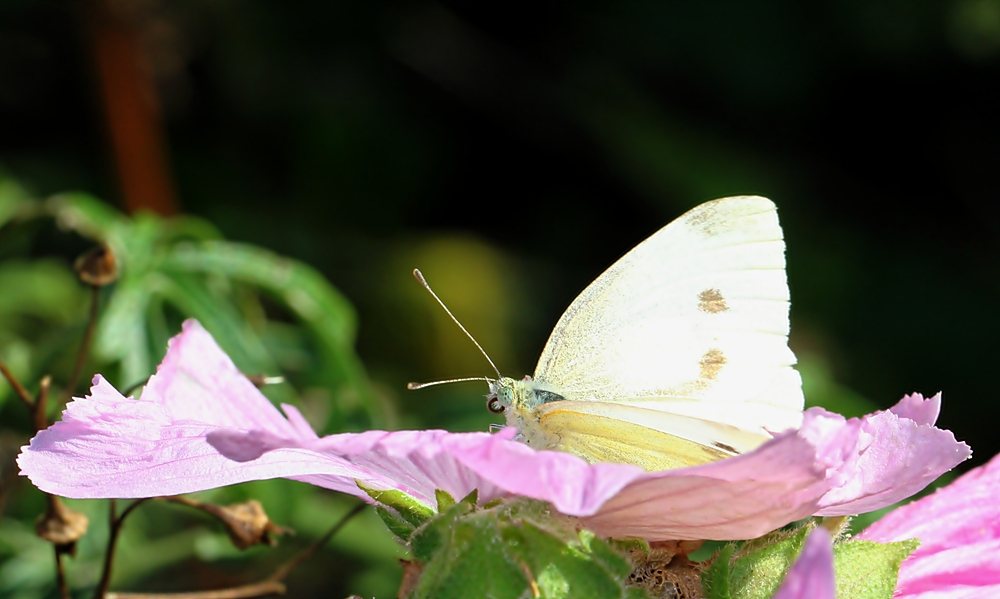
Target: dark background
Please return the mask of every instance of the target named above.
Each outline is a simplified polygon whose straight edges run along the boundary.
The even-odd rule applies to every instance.
[[[973,466],[998,453],[995,349],[1000,332],[998,263],[1000,208],[1000,0],[791,2],[565,2],[501,3],[144,1],[119,5],[48,0],[1,0],[0,5],[0,166],[38,194],[83,189],[131,211],[143,206],[204,216],[231,238],[258,244],[314,265],[354,302],[360,314],[359,351],[373,378],[400,407],[399,425],[481,430],[489,420],[477,386],[404,394],[405,381],[488,374],[487,366],[409,277],[417,265],[508,375],[529,373],[552,325],[577,292],[625,251],[691,206],[716,197],[749,193],[770,196],[779,207],[788,245],[788,271],[793,300],[791,343],[803,362],[826,386],[884,409],[908,392],[946,392],[940,424],[974,447]],[[154,191],[130,192],[123,182],[121,144],[112,134],[114,86],[102,88],[98,63],[102,18],[132,36],[131,50],[116,54],[147,87],[153,146],[165,149]]]
[[[395,361],[415,360],[422,341],[394,328],[384,279],[407,279],[409,267],[422,266],[433,284],[435,272],[406,258],[435,239],[479,245],[507,266],[481,293],[516,297],[513,365],[528,372],[549,328],[576,292],[623,252],[689,207],[711,198],[747,193],[770,196],[779,205],[788,241],[794,346],[819,351],[833,364],[834,378],[884,408],[908,391],[947,392],[942,420],[975,446],[978,460],[996,452],[993,347],[1000,329],[996,259],[1000,168],[1000,3],[994,1],[797,3],[791,2],[503,4],[176,2],[147,0],[122,11],[133,26],[159,101],[177,209],[209,218],[231,238],[257,243],[316,265],[355,302],[361,313],[361,350],[371,368],[423,374]],[[7,170],[40,194],[79,188],[122,204],[94,69],[87,3],[4,0],[0,14],[0,159]]]

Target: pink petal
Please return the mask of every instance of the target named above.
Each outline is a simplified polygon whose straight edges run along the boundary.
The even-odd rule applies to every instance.
[[[857,449],[857,460],[846,465],[841,474],[848,476],[844,483],[831,490],[821,501],[817,515],[826,516],[852,515],[880,509],[910,496],[924,488],[942,474],[971,456],[971,450],[965,443],[957,442],[950,431],[935,428],[928,418],[936,416],[940,399],[938,395],[926,401],[918,394],[905,397],[890,410],[862,417]],[[917,420],[907,419],[906,414],[915,416]]]
[[[836,587],[834,573],[832,543],[828,532],[822,528],[816,528],[810,533],[796,562],[788,572],[784,581],[772,599],[833,599],[836,595]]]
[[[905,396],[894,406],[890,410],[898,416],[912,420],[919,425],[934,425],[939,417],[941,405],[941,392],[926,400],[921,394],[917,393]]]
[[[898,596],[928,599],[935,597],[1000,597],[1000,474],[1000,455],[984,466],[972,470],[945,487],[928,496],[893,511],[861,533],[859,538],[880,542],[889,542],[915,538],[921,541],[921,546],[902,563],[897,591]]]
[[[550,452],[539,452],[536,459],[525,459],[505,450],[508,462],[486,451],[460,453],[457,458],[481,476],[514,493],[551,502],[559,512],[583,517],[583,523],[598,534],[617,537],[637,536],[651,540],[713,539],[724,540],[755,538],[789,522],[815,514],[825,501],[828,510],[839,508],[837,503],[868,504],[872,509],[888,505],[921,487],[965,457],[963,444],[950,440],[951,458],[943,459],[940,455],[924,456],[920,446],[900,448],[895,462],[879,470],[867,471],[873,457],[894,439],[880,428],[883,421],[909,428],[919,428],[922,435],[932,437],[945,432],[903,420],[894,414],[882,418],[849,420],[816,407],[805,412],[801,429],[779,435],[753,452],[706,465],[681,469],[602,479],[598,466],[587,467],[581,462],[571,462],[562,457],[542,458]],[[582,493],[595,497],[611,482],[625,485],[604,503],[583,501]],[[914,476],[913,454],[926,459]],[[517,450],[530,458],[530,448]]]
[[[496,498],[511,495],[505,489],[479,476],[463,465],[448,448],[449,443],[489,446],[495,445],[504,446],[520,445],[507,440],[512,433],[493,435],[486,433],[451,433],[439,430],[401,431],[394,432],[372,431],[356,434],[331,435],[318,440],[309,446],[321,455],[338,457],[360,469],[378,474],[392,485],[374,484],[376,488],[398,488],[429,505],[434,505],[435,489],[442,489],[457,499],[478,489],[480,502],[487,502]],[[322,476],[318,477],[299,477],[298,480],[363,496],[354,491],[339,488],[340,482],[335,477]]]
[[[288,477],[363,497],[356,481],[381,489],[400,489],[431,505],[437,488],[459,497],[477,488],[483,501],[514,494],[547,501],[564,514],[581,517],[593,531],[610,536],[640,536],[650,539],[748,539],[814,513],[852,513],[850,509],[883,507],[918,489],[967,455],[967,447],[931,425],[939,400],[909,396],[891,411],[852,421],[815,407],[805,412],[801,429],[781,434],[751,453],[693,468],[647,473],[632,465],[587,463],[567,453],[537,451],[508,439],[513,431],[496,434],[453,434],[442,431],[375,431],[318,438],[295,408],[283,405],[287,419],[240,373],[200,325],[190,320],[171,344],[163,364],[139,400],[125,399],[99,376],[90,396],[70,403],[61,422],[38,434],[18,458],[21,469],[40,489],[70,497],[137,497],[181,493],[263,478]]]
[[[817,501],[830,487],[825,471],[841,464],[846,456],[842,451],[843,439],[852,437],[849,427],[835,427],[823,413],[806,414],[802,430],[781,435],[754,452],[701,466],[643,474],[602,506],[597,514],[584,519],[585,525],[599,534],[618,537],[637,536],[651,540],[744,539],[755,538],[787,523],[811,515],[815,510]],[[812,436],[825,439],[829,442],[818,451]]]
[[[944,589],[904,595],[894,595],[894,599],[997,599],[1000,595],[1000,585],[993,585],[986,587],[964,587],[960,586]]]
[[[914,557],[910,557],[901,565],[897,587],[897,596],[906,597],[924,592],[937,591],[952,588],[1000,588],[1000,539],[969,545],[960,546]]]
[[[100,376],[95,377],[91,395],[69,403],[61,421],[38,434],[17,458],[22,473],[42,490],[67,497],[82,498],[116,497],[131,498],[187,493],[252,480],[280,477],[294,478],[368,499],[356,481],[381,489],[400,489],[432,505],[438,487],[460,497],[478,487],[484,502],[507,493],[463,467],[442,446],[442,439],[455,436],[443,431],[389,432],[374,431],[357,435],[337,435],[320,440],[293,406],[283,406],[290,418],[286,419],[237,369],[198,322],[187,321],[183,332],[172,340],[164,361],[138,400],[125,398]],[[501,436],[470,434],[471,442],[491,443],[506,442]]]
[[[911,557],[916,557],[948,548],[1000,539],[1000,456],[996,456],[986,465],[971,470],[950,484],[919,500],[894,510],[859,534],[858,538],[881,542],[890,542],[914,538],[920,539],[921,544]]]
[[[591,464],[571,454],[555,451],[537,451],[521,443],[509,441],[488,444],[471,442],[471,438],[455,435],[446,442],[459,461],[472,471],[512,493],[550,502],[561,513],[576,516],[589,516],[594,514],[628,484],[641,478],[645,473],[642,468],[630,465],[609,463]],[[511,428],[508,437],[515,432]]]
[[[316,434],[306,425],[305,430],[286,420],[270,401],[240,372],[207,331],[196,320],[186,320],[181,333],[170,340],[166,356],[143,390],[141,399],[157,404],[170,419],[178,422],[188,420],[210,425],[246,430],[264,430],[286,438],[316,438]]]
[[[256,461],[240,463],[228,459],[207,441],[208,434],[219,429],[211,424],[184,418],[175,421],[156,401],[125,399],[99,375],[89,397],[75,400],[68,405],[62,420],[37,435],[18,457],[20,469],[42,490],[67,497],[84,498],[111,497],[128,498],[178,494],[258,479],[316,472],[316,456],[302,449],[283,449],[265,454]],[[324,471],[347,477],[366,479],[372,477],[370,473],[359,472],[348,463],[323,457]]]

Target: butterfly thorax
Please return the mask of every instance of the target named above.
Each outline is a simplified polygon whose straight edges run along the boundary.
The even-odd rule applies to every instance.
[[[515,439],[537,449],[547,449],[557,447],[559,438],[547,432],[540,426],[536,410],[540,406],[550,402],[564,400],[561,395],[538,387],[530,377],[526,377],[522,380],[517,380],[507,377],[503,377],[495,381],[490,381],[490,396],[491,406],[494,399],[505,414],[507,426],[513,427],[519,432]]]

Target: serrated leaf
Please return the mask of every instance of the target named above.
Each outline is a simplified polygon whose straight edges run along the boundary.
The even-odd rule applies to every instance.
[[[884,544],[861,540],[840,543],[834,546],[834,563],[838,599],[890,599],[893,595],[897,582],[900,563],[919,546],[919,540],[913,539],[906,541]]]

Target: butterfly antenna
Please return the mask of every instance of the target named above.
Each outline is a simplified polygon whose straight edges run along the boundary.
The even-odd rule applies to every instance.
[[[482,347],[468,331],[452,313],[440,298],[436,294],[429,285],[423,276],[419,269],[414,269],[413,274],[421,284],[434,298],[455,323],[468,337],[475,345],[493,368],[496,373],[498,378],[503,378],[499,370]],[[487,380],[485,379],[458,379],[461,380]],[[452,381],[441,381],[444,382],[454,382]]]
[[[490,379],[483,377],[472,377],[468,378],[461,378],[420,383],[411,382],[407,384],[407,390],[416,390],[438,385],[460,382],[477,381],[483,381],[490,382]]]

